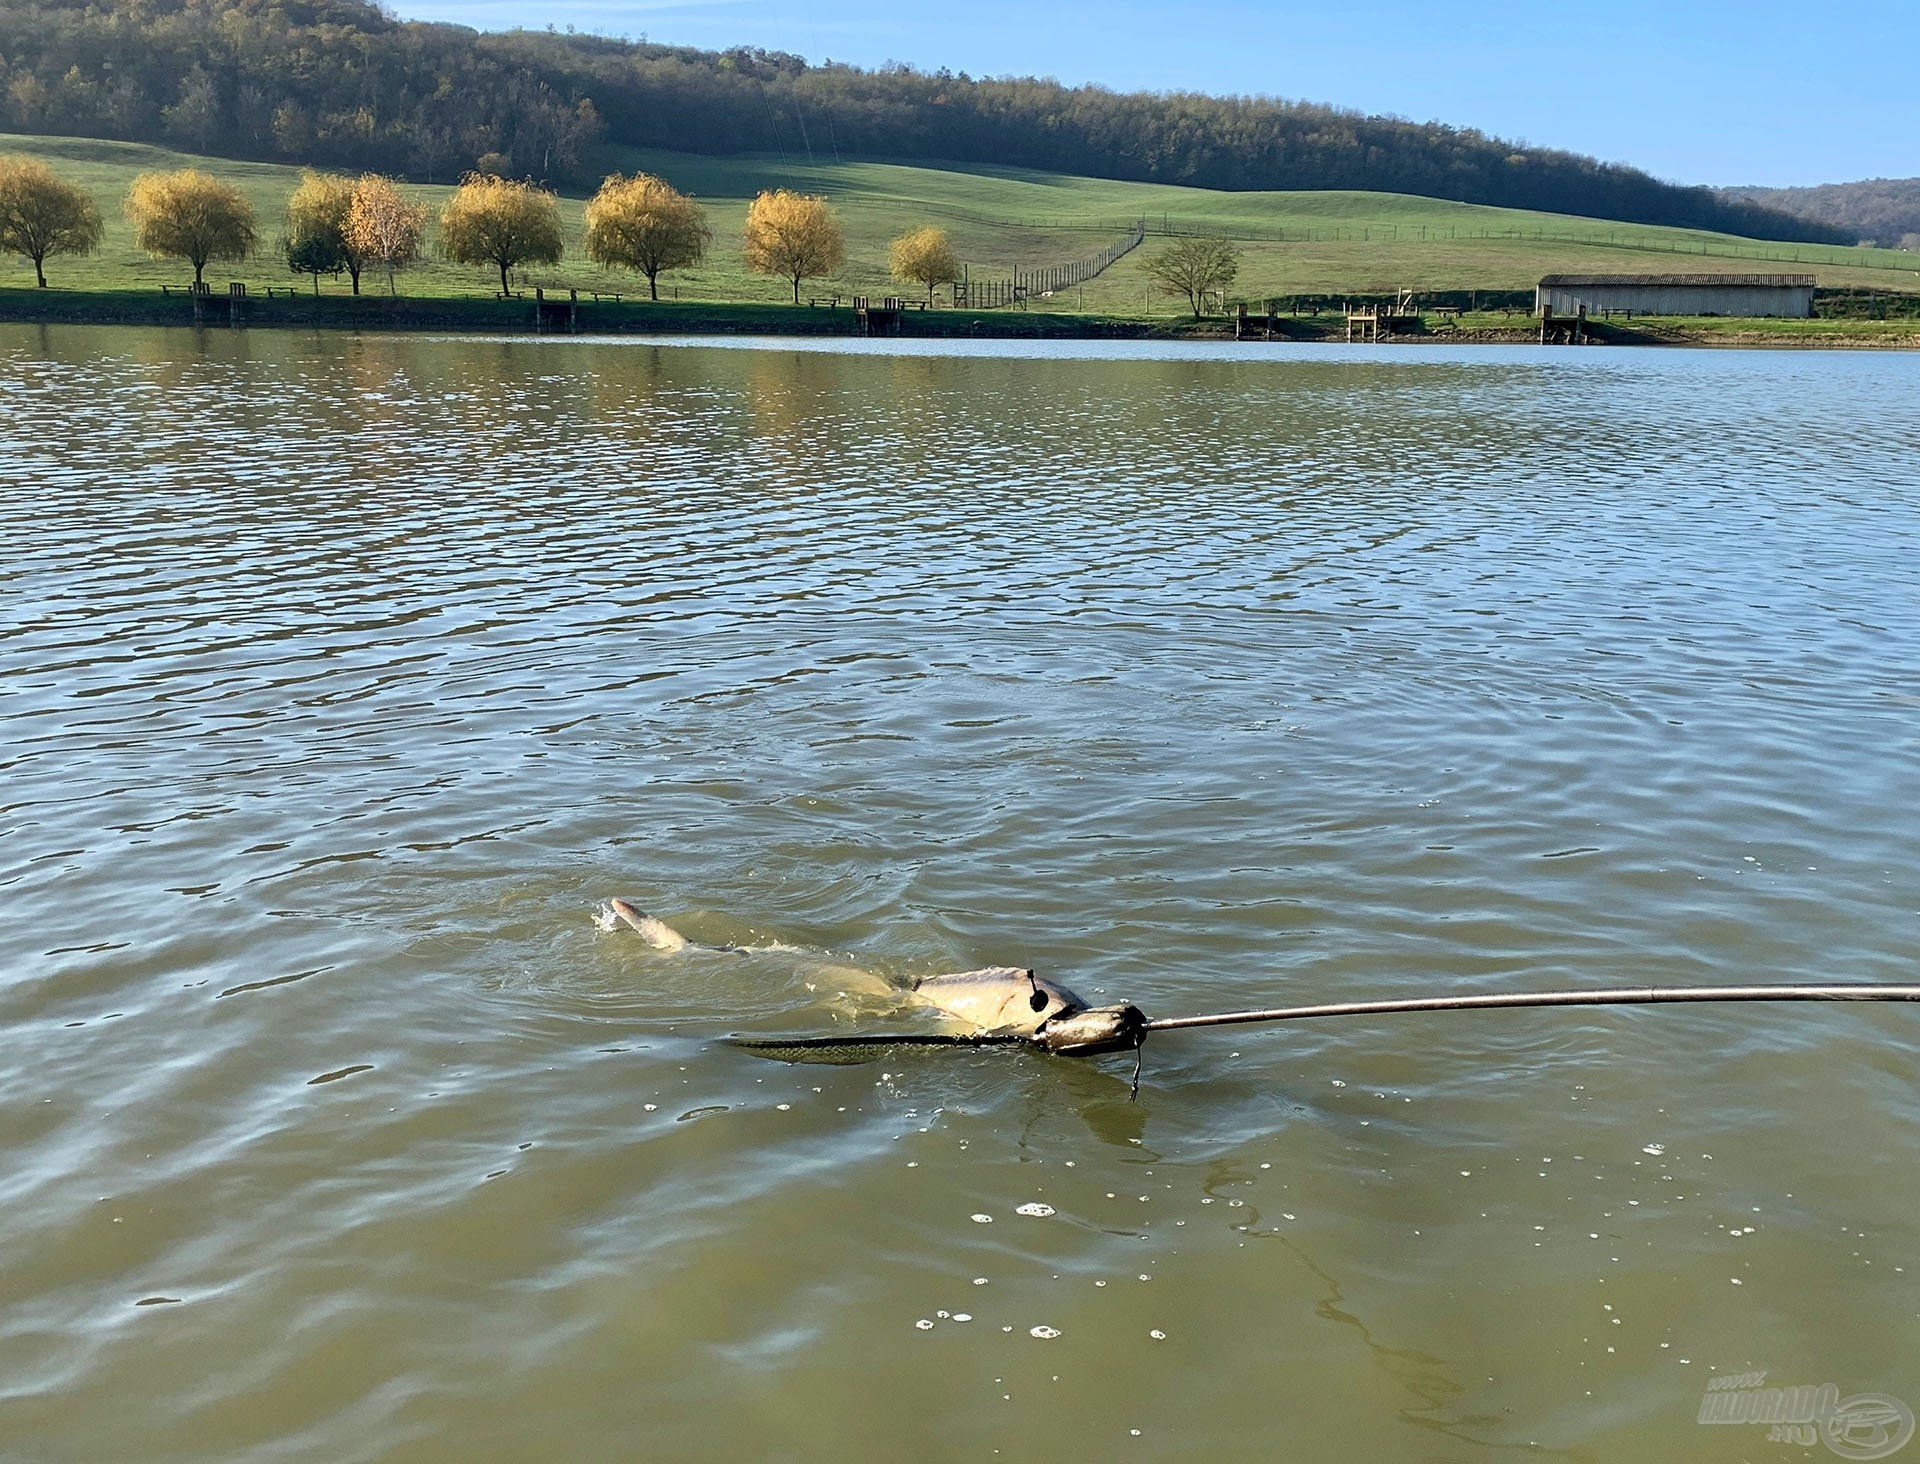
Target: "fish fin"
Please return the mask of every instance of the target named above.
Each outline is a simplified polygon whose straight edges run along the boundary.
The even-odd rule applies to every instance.
[[[909,990],[917,991],[970,985],[999,980],[1010,981],[1028,981],[1036,974],[1029,968],[999,966],[943,973],[915,978]]]

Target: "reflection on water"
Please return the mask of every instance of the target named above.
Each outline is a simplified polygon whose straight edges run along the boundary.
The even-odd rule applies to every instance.
[[[1014,961],[1157,1015],[1342,995],[1643,982],[1909,979],[1919,950],[1916,359],[1779,354],[535,342],[20,328],[0,331],[0,515],[11,571],[0,630],[0,1021],[4,1026],[0,1391],[10,1449],[51,1457],[530,1454],[560,1438],[596,1457],[1035,1457],[1050,1440],[1141,1456],[1742,1458],[1765,1439],[1692,1421],[1715,1370],[1920,1399],[1912,1367],[1916,1025],[1902,1009],[1466,1013],[1156,1039],[1134,1104],[1126,1059],[1074,1064],[1020,1052],[903,1054],[871,1067],[779,1066],[715,1044],[723,1033],[846,1030],[849,1016],[789,953],[669,956],[591,925],[600,900],[626,893],[705,943],[802,947],[894,978]]]

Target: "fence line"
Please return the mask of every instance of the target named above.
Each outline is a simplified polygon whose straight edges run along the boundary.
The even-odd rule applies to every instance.
[[[1664,243],[1621,235],[1613,231],[1565,232],[1534,228],[1462,228],[1458,226],[1378,224],[1319,227],[1310,226],[1265,228],[1238,224],[1225,228],[1202,227],[1165,215],[1161,225],[1152,231],[1170,236],[1209,236],[1256,242],[1442,242],[1464,240],[1527,240],[1614,248],[1661,254],[1698,254],[1708,257],[1755,259],[1903,273],[1920,273],[1920,257],[1909,264],[1858,258],[1856,252],[1836,247],[1830,252],[1806,254],[1813,246],[1761,241],[1677,240]]]
[[[1095,277],[1141,244],[1146,234],[1146,221],[1137,219],[1120,241],[1094,254],[1064,265],[1014,270],[1010,278],[997,280],[974,280],[969,268],[962,280],[953,285],[955,308],[993,308],[1021,304],[1034,295],[1048,295]]]

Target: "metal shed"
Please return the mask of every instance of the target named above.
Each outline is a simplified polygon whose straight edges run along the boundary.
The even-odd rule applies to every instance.
[[[1812,275],[1653,274],[1645,275],[1548,275],[1541,279],[1536,291],[1536,315],[1570,318],[1584,311],[1590,316],[1616,312],[1628,314],[1805,318],[1811,316],[1815,282]]]

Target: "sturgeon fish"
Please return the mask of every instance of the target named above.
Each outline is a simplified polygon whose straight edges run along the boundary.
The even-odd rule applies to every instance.
[[[991,967],[921,978],[899,990],[979,1034],[1015,1034],[1031,1036],[1052,1019],[1088,1010],[1088,1004],[1064,985],[1038,976],[1031,968]],[[602,917],[603,930],[624,924],[655,949],[670,953],[690,950],[718,952],[740,948],[697,946],[658,918],[644,912],[630,902],[617,897],[609,900],[610,919]]]

